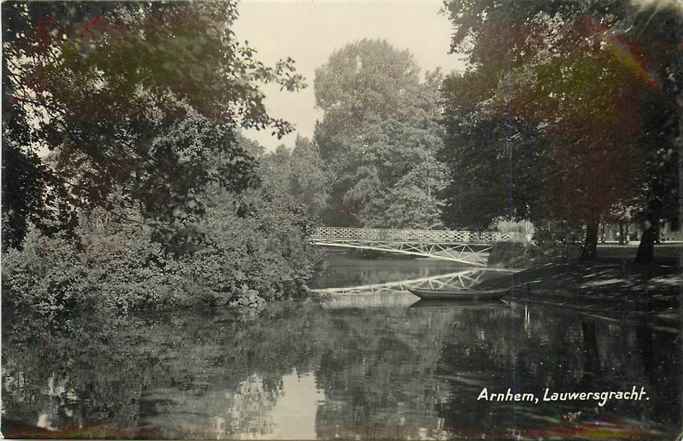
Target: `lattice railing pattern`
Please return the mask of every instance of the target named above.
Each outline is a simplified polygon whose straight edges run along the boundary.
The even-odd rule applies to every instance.
[[[319,227],[310,239],[319,242],[347,242],[351,241],[384,242],[400,242],[444,244],[467,243],[489,243],[501,241],[514,240],[510,233],[488,232],[481,232],[446,230],[395,229],[360,228],[346,227]]]

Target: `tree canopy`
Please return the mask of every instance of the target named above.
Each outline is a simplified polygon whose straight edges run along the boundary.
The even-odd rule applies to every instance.
[[[328,62],[317,70],[314,84],[317,104],[325,114],[316,126],[315,139],[326,174],[329,180],[330,202],[324,220],[340,225],[367,225],[389,227],[433,227],[439,224],[438,208],[440,203],[437,197],[445,179],[443,167],[434,155],[441,145],[441,128],[437,122],[439,111],[439,87],[443,78],[439,71],[429,72],[422,78],[419,68],[409,52],[396,49],[383,40],[362,40],[350,44],[332,54]]]
[[[674,3],[659,2],[645,7],[626,1],[563,1],[497,2],[490,0],[467,2],[456,0],[445,2],[453,26],[452,51],[468,55],[470,66],[465,75],[452,75],[445,83],[447,146],[443,153],[453,172],[463,176],[448,194],[447,224],[485,226],[497,216],[562,221],[595,229],[597,224],[623,212],[614,207],[633,206],[657,222],[660,216],[676,218],[676,188],[677,138],[681,108],[676,100],[683,86],[680,43],[683,18]],[[470,202],[479,197],[486,202],[479,206]],[[509,174],[493,171],[505,169],[507,163]],[[524,173],[527,169],[535,170],[535,176]],[[507,199],[507,204],[495,203]]]
[[[291,131],[290,124],[266,113],[260,84],[273,82],[290,91],[302,87],[302,77],[294,71],[294,60],[284,59],[271,68],[256,60],[256,51],[238,40],[231,28],[237,16],[236,1],[216,3],[178,2],[165,3],[91,2],[7,2],[3,4],[5,47],[3,53],[4,110],[3,150],[14,149],[15,154],[2,155],[5,169],[34,161],[35,167],[23,167],[28,172],[51,177],[33,181],[33,189],[18,206],[3,204],[3,211],[9,216],[36,211],[40,203],[55,203],[46,194],[59,186],[68,206],[89,209],[98,206],[110,208],[120,204],[140,207],[146,216],[168,222],[204,211],[198,195],[209,183],[218,181],[234,191],[247,187],[253,174],[253,158],[239,146],[236,133],[241,128],[269,129],[279,136]],[[3,179],[4,201],[13,202],[20,189]],[[52,151],[53,162],[48,168],[35,152]],[[9,236],[18,239],[22,236],[20,229]]]

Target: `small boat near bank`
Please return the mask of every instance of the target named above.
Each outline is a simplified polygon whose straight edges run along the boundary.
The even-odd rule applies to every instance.
[[[487,301],[498,300],[505,296],[509,290],[508,288],[483,290],[473,289],[441,289],[419,288],[410,288],[408,291],[424,300],[452,300],[456,301],[460,300],[465,301]]]

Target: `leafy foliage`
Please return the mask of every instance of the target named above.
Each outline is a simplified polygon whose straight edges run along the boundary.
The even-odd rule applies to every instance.
[[[121,313],[140,308],[160,309],[197,304],[224,305],[232,298],[252,290],[263,299],[270,300],[300,296],[303,292],[302,285],[311,275],[316,255],[304,238],[311,231],[304,212],[287,201],[258,190],[252,190],[241,196],[217,188],[204,202],[207,206],[206,215],[200,219],[184,223],[184,228],[191,229],[199,239],[195,241],[193,252],[180,255],[169,254],[154,238],[155,229],[143,222],[143,217],[132,212],[120,217],[99,209],[86,219],[82,219],[77,231],[80,243],[61,236],[47,237],[34,228],[28,233],[23,250],[5,249],[3,256],[3,298],[6,303],[30,307],[49,317],[56,317],[75,309],[94,307]]]
[[[253,289],[262,297],[268,300],[296,297],[303,294],[303,283],[311,276],[317,253],[306,243],[306,236],[312,232],[312,227],[302,207],[291,199],[264,188],[247,192],[239,198],[228,192],[220,191],[210,196],[210,207],[206,218],[198,222],[198,227],[208,239],[209,245],[188,260],[187,275],[200,274],[201,285],[228,296],[239,290]]]
[[[216,3],[95,2],[4,3],[3,104],[3,167],[12,169],[3,175],[3,282],[8,303],[30,306],[45,315],[64,314],[77,307],[93,307],[122,312],[148,306],[159,308],[203,302],[220,305],[248,291],[267,299],[298,295],[315,259],[303,239],[308,225],[303,212],[290,201],[271,194],[267,186],[259,187],[259,163],[262,147],[241,137],[240,129],[269,129],[280,136],[292,130],[290,124],[267,114],[261,84],[275,83],[292,92],[304,85],[290,58],[269,67],[256,60],[256,51],[238,40],[232,29],[237,16],[237,3],[231,1]]]
[[[236,1],[218,3],[177,2],[173,3],[135,3],[117,2],[95,3],[3,3],[3,15],[8,18],[3,34],[10,37],[4,49],[3,69],[8,87],[4,97],[17,105],[9,110],[17,121],[17,130],[2,133],[6,142],[19,144],[29,159],[38,146],[55,152],[56,166],[49,172],[68,193],[69,205],[90,210],[96,207],[111,209],[117,204],[142,207],[143,213],[168,223],[174,217],[200,215],[203,209],[196,196],[211,183],[220,182],[233,191],[247,187],[253,164],[249,154],[240,148],[235,135],[239,128],[271,129],[280,136],[292,129],[288,123],[267,114],[259,84],[276,82],[289,91],[301,87],[301,76],[295,73],[292,59],[283,60],[270,68],[255,59],[255,51],[238,41],[231,28],[237,16]],[[216,162],[221,163],[221,168],[210,167]]]
[[[443,90],[446,98],[444,121],[446,133],[443,149],[439,152],[439,156],[447,166],[449,179],[443,194],[446,201],[443,213],[445,223],[450,227],[487,228],[498,217],[539,220],[544,216],[545,207],[541,191],[545,178],[543,172],[547,167],[547,156],[544,137],[536,131],[534,126],[518,118],[497,114],[492,108],[486,89],[477,91],[480,79],[476,73],[467,73],[461,76],[452,75],[445,80]]]
[[[320,221],[321,214],[327,204],[328,178],[323,170],[318,147],[315,143],[304,137],[297,136],[293,150],[283,145],[278,146],[275,151],[261,155],[258,171],[258,176],[264,187],[269,193],[298,206],[304,211],[312,221]]]
[[[682,12],[672,4],[637,7],[627,1],[509,2],[451,0],[446,4],[454,30],[451,50],[468,54],[471,69],[462,76],[451,75],[444,88],[448,141],[444,154],[455,177],[448,195],[449,215],[465,224],[487,225],[496,215],[583,225],[593,247],[597,222],[610,220],[626,206],[637,207],[653,219],[676,216],[676,139],[681,111],[676,99],[683,85],[677,46],[680,39]],[[514,173],[533,170],[538,176],[510,176],[507,183],[502,183],[500,167],[505,153]],[[484,203],[480,210],[466,195],[482,196]],[[519,187],[531,192],[524,197],[514,198]],[[458,196],[457,189],[469,183],[471,189]],[[492,142],[487,146],[486,134],[495,133]],[[507,205],[499,203],[507,189]]]
[[[436,122],[438,115],[438,89],[442,78],[439,71],[427,73],[424,81],[420,82],[420,71],[409,52],[396,50],[384,41],[363,40],[350,44],[331,55],[329,61],[316,71],[315,85],[317,102],[324,112],[324,118],[317,124],[315,136],[329,181],[330,203],[324,217],[326,223],[338,225],[362,225],[406,227],[432,227],[439,225],[437,193],[442,189],[444,179],[442,167],[434,157],[441,144],[441,129]]]
[[[49,317],[80,307],[96,307],[111,310],[127,311],[130,306],[141,306],[150,304],[162,306],[162,301],[169,301],[172,296],[169,284],[171,280],[161,267],[165,262],[159,245],[151,242],[149,234],[145,234],[139,227],[116,226],[94,219],[88,227],[79,227],[82,243],[80,249],[72,241],[62,237],[47,237],[35,229],[30,230],[22,251],[13,249],[5,250],[3,258],[3,281],[4,301],[10,304],[30,307]]]
[[[408,105],[410,99],[418,93],[419,85],[419,69],[409,51],[398,51],[385,41],[364,39],[348,45],[332,54],[327,63],[316,70],[314,85],[317,104],[326,114],[323,124],[327,135],[344,134],[371,119],[380,120],[408,116],[415,109]],[[327,156],[328,152],[324,151],[323,155]]]
[[[289,193],[300,203],[305,207],[307,213],[312,219],[319,220],[322,212],[327,204],[328,196],[328,178],[324,172],[318,145],[304,137],[297,137],[294,147],[291,153],[291,175],[289,185]]]

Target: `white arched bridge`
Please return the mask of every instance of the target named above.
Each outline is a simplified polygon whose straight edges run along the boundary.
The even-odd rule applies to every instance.
[[[511,233],[441,230],[391,229],[340,227],[319,227],[311,237],[311,242],[316,245],[328,247],[349,248],[419,256],[452,261],[465,264],[479,266],[486,266],[488,255],[495,242],[516,240]]]

